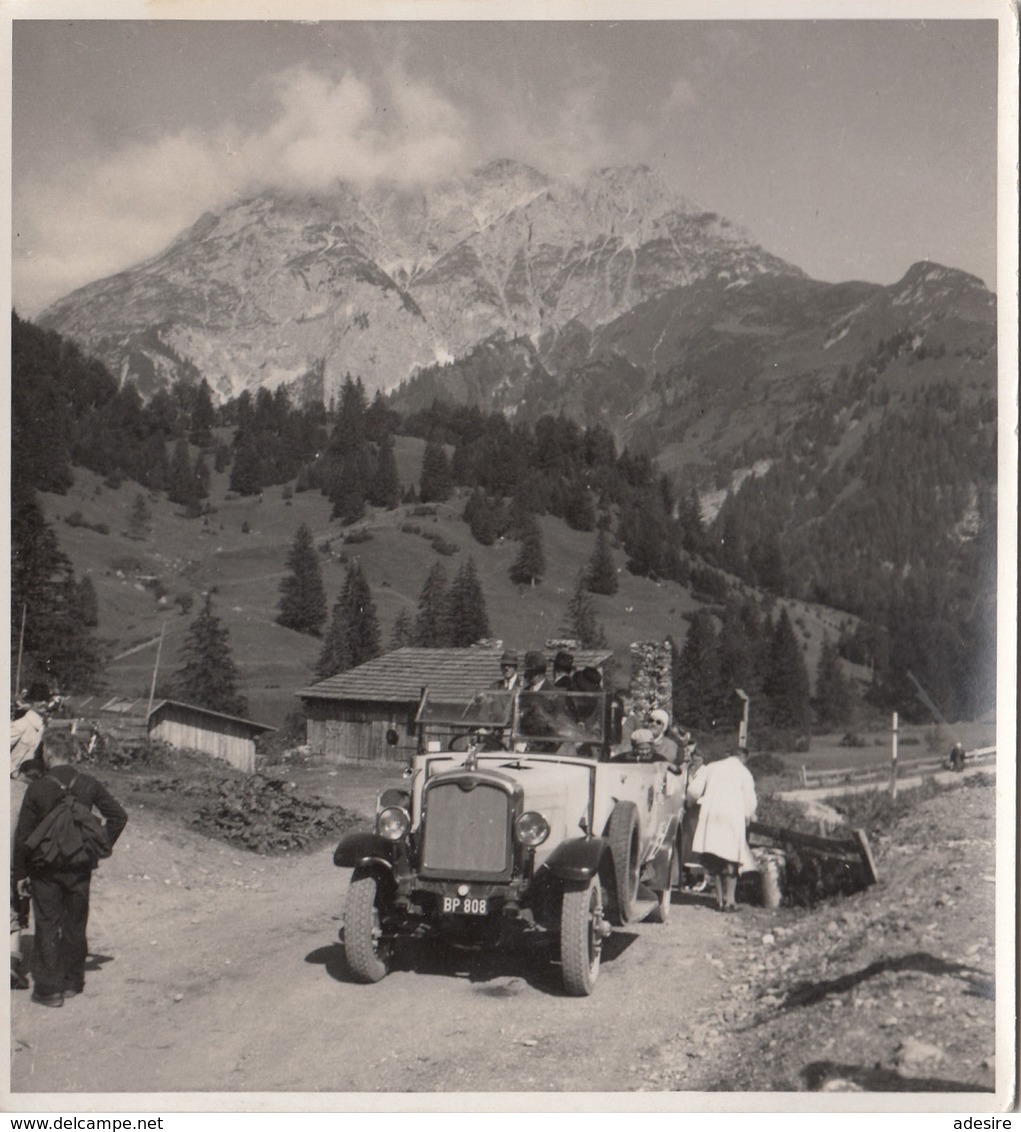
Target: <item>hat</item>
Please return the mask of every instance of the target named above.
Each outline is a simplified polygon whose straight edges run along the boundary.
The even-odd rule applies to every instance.
[[[631,739],[632,745],[641,744],[651,744],[653,741],[653,736],[651,731],[645,728],[636,730],[631,733]]]
[[[508,666],[512,666],[517,667],[518,663],[518,655],[516,651],[512,650],[506,650],[502,655],[499,662],[501,667]]]
[[[545,671],[547,667],[547,661],[545,656],[541,651],[530,650],[525,653],[524,662],[525,672]]]
[[[598,669],[591,667],[586,667],[575,672],[572,678],[572,686],[579,692],[595,692],[600,690],[602,686],[602,680]]]
[[[556,653],[553,662],[554,669],[557,669],[569,672],[573,669],[574,658],[571,654],[562,650]]]
[[[665,728],[670,724],[670,716],[664,709],[655,709],[650,713],[649,717],[651,721],[661,723]]]

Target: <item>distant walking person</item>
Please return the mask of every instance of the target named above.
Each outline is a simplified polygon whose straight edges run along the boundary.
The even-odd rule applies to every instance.
[[[30,784],[25,794],[15,831],[13,868],[15,885],[20,887],[27,878],[30,884],[35,931],[31,966],[34,984],[32,1002],[55,1008],[84,990],[89,904],[92,864],[69,867],[35,864],[28,841],[46,815],[62,802],[65,792],[90,809],[95,808],[104,817],[107,842],[111,848],[128,822],[125,811],[100,782],[70,765],[75,742],[68,732],[57,732],[47,736],[43,752],[45,775]]]
[[[757,808],[757,800],[752,776],[746,767],[747,750],[737,747],[735,754],[721,760],[706,764],[693,774],[688,784],[688,798],[700,804],[699,817],[692,844],[692,850],[700,855],[705,868],[714,878],[718,906],[721,911],[737,911],[735,897],[738,872],[742,869],[754,869],[755,863],[747,841],[747,822],[754,818]]]
[[[958,741],[954,745],[949,754],[949,763],[952,770],[956,772],[963,772],[965,764],[966,755],[962,743]]]

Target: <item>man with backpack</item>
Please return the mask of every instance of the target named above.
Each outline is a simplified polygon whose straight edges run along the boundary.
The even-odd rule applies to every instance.
[[[53,732],[46,737],[42,758],[46,773],[28,786],[15,829],[13,867],[15,886],[21,890],[27,878],[31,892],[35,931],[31,964],[34,983],[32,1002],[49,1007],[61,1007],[65,999],[83,992],[87,942],[86,937],[91,875],[100,858],[107,856],[127,823],[126,812],[100,782],[71,765],[74,754],[74,739],[68,732]],[[105,822],[100,824],[92,810],[98,810]]]

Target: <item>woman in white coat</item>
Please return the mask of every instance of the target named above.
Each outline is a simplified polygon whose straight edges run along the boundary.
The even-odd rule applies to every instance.
[[[689,801],[700,803],[700,813],[692,844],[692,851],[701,855],[706,871],[713,875],[719,908],[723,911],[737,911],[735,896],[738,872],[743,869],[755,869],[755,863],[747,841],[747,823],[755,817],[757,802],[753,778],[746,765],[747,751],[739,747],[732,756],[702,766],[690,779],[687,794]]]

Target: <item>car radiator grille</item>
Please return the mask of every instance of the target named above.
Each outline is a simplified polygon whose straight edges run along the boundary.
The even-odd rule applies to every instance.
[[[475,877],[509,875],[512,864],[511,847],[509,843],[509,817],[510,797],[504,790],[480,783],[467,791],[456,783],[442,783],[428,788],[422,849],[422,871],[436,875]]]

